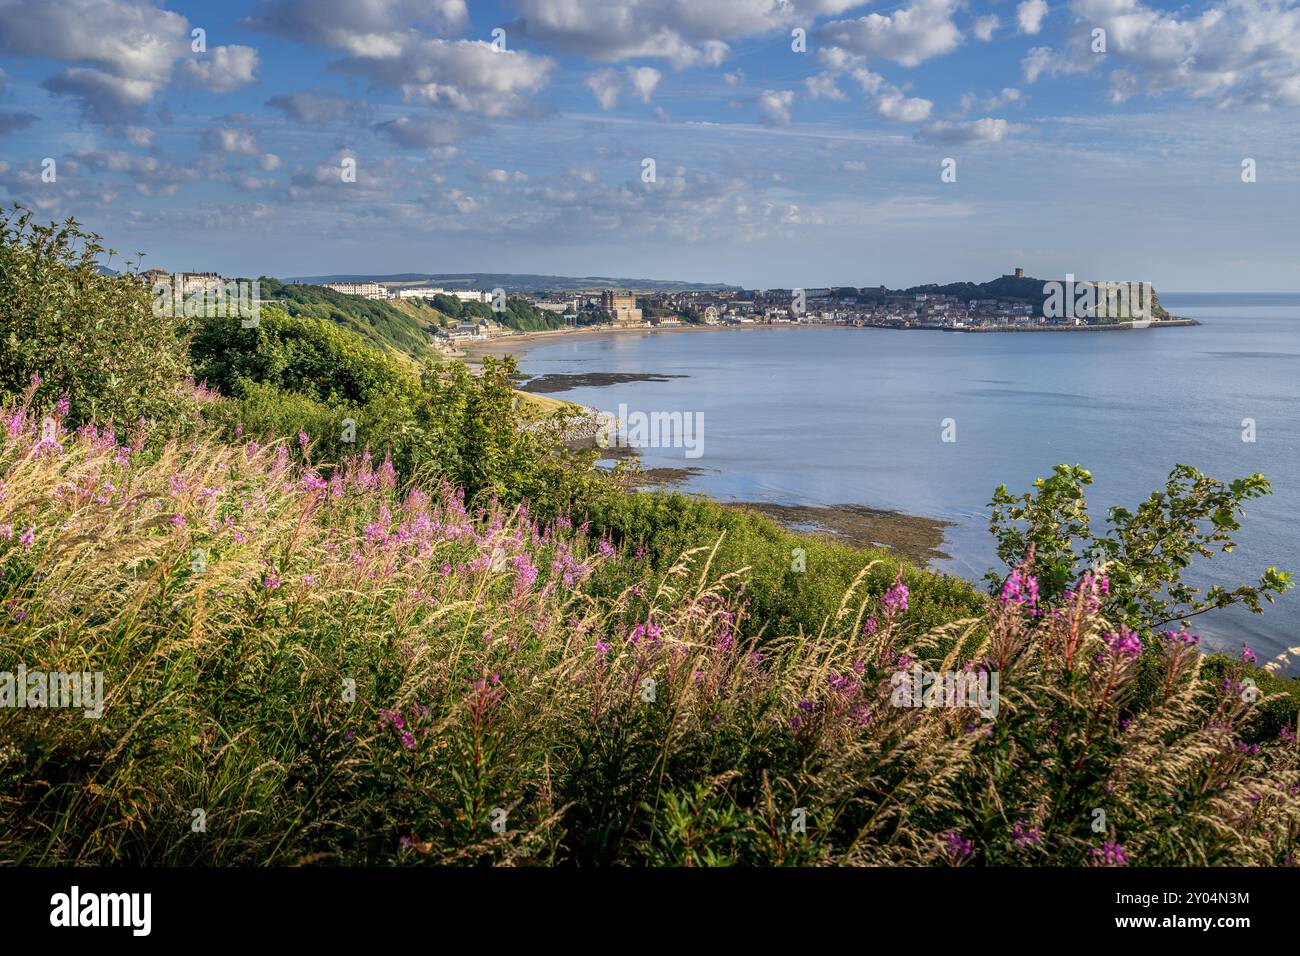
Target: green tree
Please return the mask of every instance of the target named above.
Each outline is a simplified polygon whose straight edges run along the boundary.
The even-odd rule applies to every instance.
[[[1162,490],[1154,492],[1133,511],[1120,507],[1109,508],[1107,534],[1093,534],[1084,490],[1093,482],[1091,473],[1082,467],[1060,464],[1049,477],[1035,480],[1034,491],[1014,497],[1000,484],[991,501],[990,529],[998,541],[998,557],[1009,567],[1017,567],[1031,558],[1043,602],[1053,605],[1088,569],[1104,569],[1111,587],[1103,612],[1108,619],[1138,629],[1153,629],[1221,607],[1240,604],[1256,613],[1293,585],[1289,575],[1270,566],[1256,584],[1243,584],[1231,589],[1216,585],[1203,593],[1182,578],[1195,559],[1233,550],[1245,502],[1272,493],[1265,476],[1255,474],[1224,484],[1187,465],[1176,465]],[[987,578],[994,590],[1001,586],[1003,577],[991,571]]]
[[[101,257],[114,254],[102,246],[98,235],[82,231],[75,218],[47,225],[33,224],[31,212],[16,206],[0,216],[0,397],[21,393],[36,374],[41,378],[36,403],[47,405],[66,394],[70,404],[69,422],[74,425],[93,419],[123,427],[142,419],[167,431],[186,417],[194,402],[183,381],[189,372],[184,318],[153,315],[150,293],[134,275],[110,275],[100,268]]]

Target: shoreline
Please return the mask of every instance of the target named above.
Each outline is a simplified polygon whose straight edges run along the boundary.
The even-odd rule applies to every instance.
[[[755,512],[794,534],[857,547],[887,550],[924,570],[933,570],[932,563],[950,558],[945,549],[945,529],[956,523],[948,520],[851,503],[828,505],[801,505],[762,501],[722,500],[697,491],[678,487],[700,472],[696,467],[660,467],[641,470],[636,449],[599,447],[594,437],[584,436],[564,442],[570,450],[599,449],[601,453],[597,461],[611,463],[629,459],[637,463],[639,469],[629,475],[625,485],[627,491],[672,491],[709,500],[725,508]]]
[[[647,326],[621,327],[597,326],[526,332],[460,345],[464,360],[480,362],[483,356],[501,357],[515,354],[550,341],[561,341],[576,337],[671,334],[687,333],[723,333],[769,331],[784,329],[816,330],[833,329],[885,330],[919,332],[942,332],[972,334],[1014,334],[1142,331],[1133,329],[1129,324],[1068,326],[961,328],[873,325],[857,326],[832,323],[755,323],[739,325],[682,325],[663,328]],[[1175,317],[1156,321],[1141,330],[1200,326],[1201,322],[1192,318]]]

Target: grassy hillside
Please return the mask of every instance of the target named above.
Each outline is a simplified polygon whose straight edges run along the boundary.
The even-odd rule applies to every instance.
[[[369,300],[337,292],[322,286],[287,284],[270,277],[260,277],[260,289],[263,299],[274,299],[290,316],[311,318],[334,323],[355,333],[373,347],[394,350],[415,358],[424,358],[432,355],[431,334],[439,325],[439,316],[432,310],[426,310],[426,315],[408,308],[398,308],[386,301]]]

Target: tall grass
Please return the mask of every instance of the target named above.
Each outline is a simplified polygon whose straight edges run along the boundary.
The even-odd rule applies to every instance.
[[[1175,638],[1144,651],[1097,616],[1096,580],[1082,581],[1064,606],[1045,609],[1015,590],[980,614],[933,628],[914,624],[904,576],[881,596],[864,586],[880,568],[864,565],[819,629],[784,635],[747,626],[746,569],[717,569],[718,542],[659,567],[563,518],[541,524],[522,506],[468,508],[453,488],[401,487],[390,464],[361,456],[335,464],[316,463],[306,435],[299,450],[198,438],[147,452],[141,442],[36,414],[24,402],[0,415],[0,671],[103,671],[107,701],[101,719],[59,709],[0,709],[0,863],[294,864],[483,863],[514,864],[1278,864],[1293,862],[1300,825],[1300,755],[1292,732],[1258,745],[1243,741],[1260,701],[1243,691],[1241,669],[1208,681],[1195,652]],[[933,670],[997,671],[1002,705],[993,720],[963,708],[893,706],[890,679],[916,661]],[[1158,693],[1137,695],[1137,672],[1154,659]]]

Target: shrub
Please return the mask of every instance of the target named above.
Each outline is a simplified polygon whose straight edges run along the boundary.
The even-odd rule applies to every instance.
[[[200,319],[190,348],[196,377],[226,395],[239,397],[245,394],[247,383],[258,383],[329,405],[356,407],[381,397],[414,400],[419,388],[414,376],[390,359],[367,347],[360,337],[347,330],[316,319],[289,316],[273,308],[261,308],[257,327],[243,328],[239,317],[210,317]]]
[[[32,224],[30,213],[16,208],[11,212],[0,212],[0,381],[0,399],[18,397],[35,378],[38,384],[35,401],[46,406],[66,397],[73,425],[92,420],[126,429],[142,419],[165,435],[191,415],[194,405],[184,380],[188,373],[184,320],[152,315],[150,292],[132,275],[107,275],[98,266],[104,250],[95,234],[83,232],[74,219],[46,226]]]

